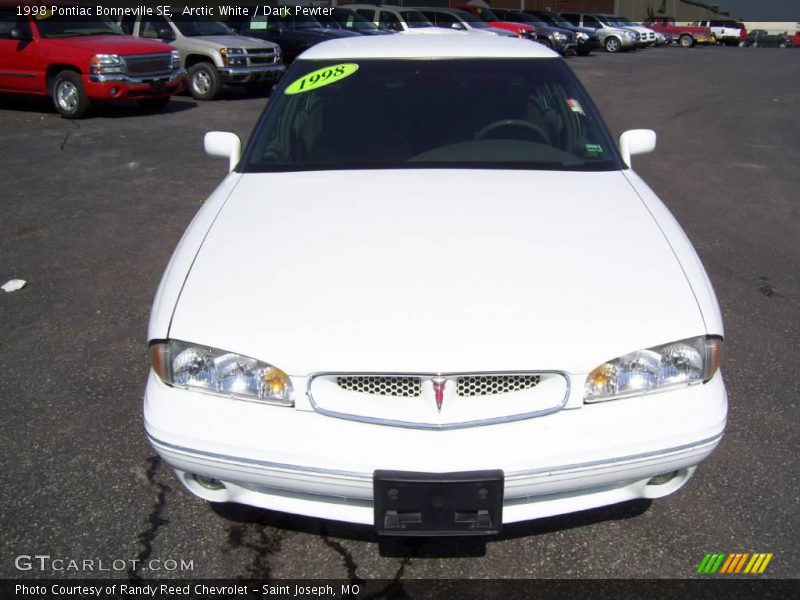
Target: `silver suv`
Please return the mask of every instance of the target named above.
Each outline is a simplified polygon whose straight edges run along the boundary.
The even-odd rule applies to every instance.
[[[188,73],[188,88],[194,99],[211,100],[217,96],[223,84],[244,85],[251,91],[263,91],[271,87],[284,70],[279,46],[271,42],[238,35],[225,24],[203,16],[181,16],[176,10],[172,17],[156,16],[122,17],[120,25],[126,33],[144,38],[157,39],[167,42],[179,51],[182,64]]]
[[[618,26],[611,22],[606,15],[574,13],[561,13],[562,17],[575,26],[593,30],[598,35],[601,45],[609,52],[619,52],[625,50],[635,49],[639,45],[641,36],[634,30]]]

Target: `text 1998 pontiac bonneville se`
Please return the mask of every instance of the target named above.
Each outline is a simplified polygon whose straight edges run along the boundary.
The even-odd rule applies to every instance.
[[[458,36],[382,36],[324,42],[300,56],[275,91],[243,152],[235,134],[207,133],[206,151],[229,158],[231,171],[203,206],[176,249],[157,292],[149,328],[151,367],[143,413],[149,440],[190,491],[210,501],[237,502],[285,512],[371,525],[382,535],[453,535],[498,533],[502,525],[635,499],[662,497],[680,488],[720,442],[726,422],[727,398],[719,368],[724,327],[714,292],[695,251],[666,207],[630,167],[631,156],[654,150],[655,134],[648,130],[628,130],[615,145],[585,89],[558,55],[528,40]]]

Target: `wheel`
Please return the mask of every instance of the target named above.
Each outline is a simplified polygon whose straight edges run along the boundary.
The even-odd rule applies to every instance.
[[[785,49],[787,46],[788,45],[784,42],[781,42],[779,46],[780,49]]]
[[[546,131],[539,126],[529,121],[521,119],[502,119],[489,124],[483,128],[475,135],[474,140],[481,140],[485,138],[487,134],[496,129],[504,127],[517,127],[526,129],[536,134],[537,138],[548,145],[552,145],[550,138]]]
[[[64,118],[76,119],[81,117],[86,113],[90,106],[90,102],[85,92],[80,74],[74,71],[66,70],[58,73],[54,78],[51,89],[51,97],[58,113]]]
[[[166,96],[162,97],[142,99],[137,101],[140,107],[148,111],[159,111],[163,109],[169,102],[171,98],[170,96]]]
[[[680,36],[679,41],[680,46],[684,48],[688,48],[694,46],[694,41],[693,36],[686,34]]]
[[[615,37],[611,36],[606,38],[604,45],[607,52],[614,53],[618,52],[622,49],[622,45],[619,39]]]
[[[188,70],[188,88],[193,98],[200,100],[211,100],[217,96],[219,89],[219,79],[215,66],[210,63],[202,62],[194,65]]]

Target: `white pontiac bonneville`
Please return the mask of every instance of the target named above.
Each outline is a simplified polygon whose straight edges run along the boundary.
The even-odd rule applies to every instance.
[[[626,131],[616,146],[588,95],[561,57],[533,42],[507,38],[378,36],[325,42],[303,53],[276,88],[243,153],[236,135],[211,131],[204,140],[207,153],[229,158],[231,171],[199,211],[177,247],[157,291],[149,328],[151,370],[143,406],[148,440],[190,491],[212,502],[235,502],[302,515],[373,525],[381,535],[492,534],[510,523],[641,498],[659,498],[679,489],[720,442],[726,421],[727,396],[719,369],[723,327],[713,288],[690,242],[662,202],[630,168],[631,156],[654,150],[655,134],[648,130]]]

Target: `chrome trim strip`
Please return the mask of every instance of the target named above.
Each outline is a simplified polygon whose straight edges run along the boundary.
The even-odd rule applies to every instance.
[[[340,470],[326,469],[287,464],[232,456],[211,452],[193,449],[165,442],[154,437],[150,434],[146,432],[147,437],[151,444],[156,447],[161,447],[191,455],[202,457],[255,466],[260,466],[275,469],[290,471],[310,473],[329,476],[334,476],[345,477],[368,480],[372,480],[372,474],[367,474]]]
[[[27,77],[32,78],[36,77],[36,74],[32,73],[10,72],[0,72],[0,76],[9,77]]]
[[[169,73],[159,75],[141,76],[132,76],[124,74],[96,74],[98,73],[89,74],[89,80],[94,83],[125,83],[131,85],[143,85],[155,83],[173,83],[185,76],[186,72],[182,69],[177,69]]]
[[[283,71],[286,67],[281,63],[276,63],[276,64],[245,67],[218,67],[217,71],[222,74],[227,75],[253,74],[256,73],[268,73],[276,71]]]
[[[315,412],[327,416],[351,421],[405,428],[429,430],[450,430],[506,423],[538,417],[557,412],[563,409],[570,397],[571,385],[570,377],[566,372],[553,370],[540,370],[538,371],[502,371],[468,372],[423,373],[413,372],[408,373],[364,372],[321,372],[312,374],[307,380],[306,391],[310,403]],[[325,409],[317,405],[311,392],[311,387],[314,380],[319,377],[359,377],[409,377],[432,378],[438,377],[455,378],[460,376],[533,375],[537,374],[558,375],[562,376],[566,382],[566,389],[564,397],[558,405],[548,409],[515,415],[470,421],[442,424],[422,423],[381,419],[338,412]]]
[[[211,452],[193,449],[169,443],[158,439],[146,431],[146,435],[152,446],[168,449],[202,458],[203,457],[246,465],[257,466],[301,473],[308,473],[328,476],[352,478],[372,482],[373,473],[363,473],[286,464],[241,457],[237,457]],[[505,480],[537,476],[547,473],[552,475],[581,468],[589,468],[664,456],[717,443],[722,439],[724,431],[711,437],[698,441],[666,449],[658,450],[610,459],[605,459],[555,467],[544,467],[528,470],[505,473]]]
[[[604,459],[569,465],[560,466],[556,469],[548,468],[539,468],[530,470],[511,472],[505,475],[506,480],[512,478],[516,479],[543,474],[549,472],[553,474],[560,472],[594,467],[617,462],[626,462],[664,456],[675,453],[679,453],[685,450],[693,449],[719,442],[725,433],[721,431],[719,434],[699,441],[667,449],[636,454],[614,459]]]

